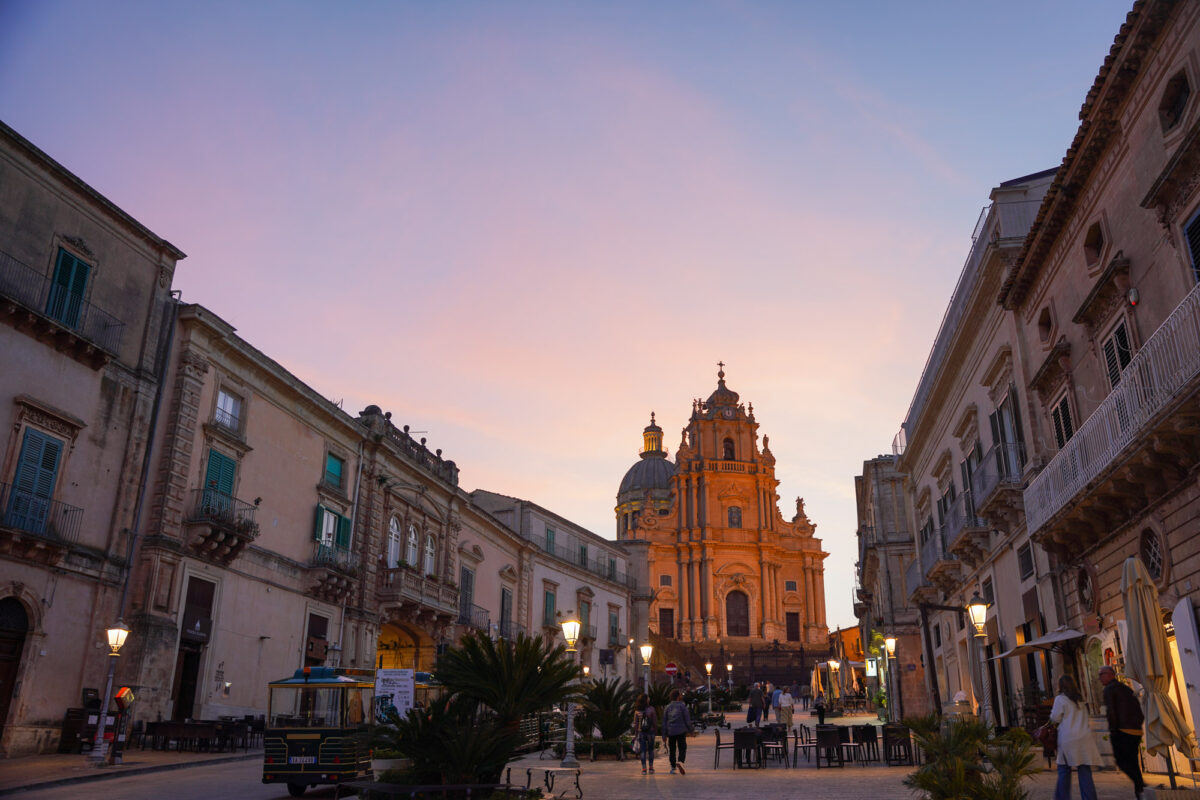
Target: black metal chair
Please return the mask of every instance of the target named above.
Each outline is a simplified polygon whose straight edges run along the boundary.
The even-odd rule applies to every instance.
[[[744,767],[761,767],[760,746],[760,735],[758,730],[743,728],[734,731],[734,769]]]
[[[761,745],[763,758],[773,757],[782,760],[787,767],[791,767],[787,746],[787,734],[786,729],[779,730],[780,726],[770,726],[762,730]]]
[[[721,750],[728,750],[733,751],[735,748],[735,742],[731,740],[723,744],[721,740],[720,728],[715,728],[714,732],[716,736],[716,745],[714,753],[714,769],[718,768],[719,757]]]
[[[792,758],[792,767],[798,766],[799,753],[803,753],[806,762],[810,760],[810,753],[816,749],[816,744],[811,730],[808,726],[801,724],[793,731],[794,739]]]
[[[879,761],[880,759],[877,726],[870,724],[855,726],[855,737],[862,747],[862,753],[865,760],[870,760]]]
[[[914,764],[912,744],[909,729],[902,724],[885,724],[882,733],[884,759],[888,766],[905,765],[910,765]]]
[[[826,760],[826,764],[830,767],[834,766],[834,760],[839,768],[844,766],[844,759],[841,744],[841,737],[838,731],[838,726],[822,726],[818,725],[816,731],[816,768],[821,768],[822,757]]]

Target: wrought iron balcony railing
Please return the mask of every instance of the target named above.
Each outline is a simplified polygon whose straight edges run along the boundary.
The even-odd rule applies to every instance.
[[[943,537],[948,549],[953,549],[960,536],[970,530],[987,529],[987,523],[975,511],[971,493],[964,490],[948,508],[943,531]]]
[[[314,542],[314,554],[311,562],[313,566],[331,567],[346,572],[354,571],[355,566],[351,552],[347,549],[318,542]]]
[[[1037,476],[1030,483],[1024,494],[1028,530],[1034,534],[1117,459],[1125,448],[1135,441],[1146,425],[1175,398],[1177,393],[1200,375],[1200,288],[1194,287],[1133,358],[1122,373],[1120,382]]]
[[[947,551],[943,538],[943,529],[939,528],[931,533],[925,542],[920,545],[921,561],[924,576],[928,577],[939,563],[956,560],[955,556]]]
[[[524,626],[510,619],[508,620],[501,620],[499,624],[499,636],[506,639],[516,639],[519,635],[527,633]]]
[[[32,268],[6,253],[0,251],[0,295],[6,296],[39,315],[73,332],[114,356],[119,350],[124,323],[78,295],[67,292],[56,286],[50,277]]]
[[[913,559],[906,569],[906,587],[909,597],[920,587],[929,585],[929,583],[925,578],[921,565],[916,559]]]
[[[458,620],[459,624],[467,625],[478,630],[487,631],[489,627],[490,622],[488,609],[473,604],[460,608]]]
[[[996,443],[984,457],[972,477],[972,490],[977,501],[977,507],[985,508],[996,490],[1002,488],[1020,489],[1022,481],[1022,466],[1024,462],[1024,449],[1019,443]]]
[[[78,541],[83,510],[52,499],[42,498],[30,492],[0,482],[0,526],[16,530],[53,542],[74,543]]]
[[[188,521],[214,523],[251,536],[258,534],[258,526],[254,519],[257,508],[254,504],[245,502],[212,488],[202,488],[193,491],[193,506]]]

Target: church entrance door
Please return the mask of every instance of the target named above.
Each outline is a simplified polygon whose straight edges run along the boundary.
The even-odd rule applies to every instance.
[[[733,591],[726,597],[726,618],[727,632],[729,636],[737,636],[748,637],[750,633],[748,596],[740,591]]]

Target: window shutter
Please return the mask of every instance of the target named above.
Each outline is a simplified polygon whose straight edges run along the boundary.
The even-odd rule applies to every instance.
[[[1186,236],[1188,248],[1191,259],[1194,272],[1198,280],[1200,280],[1200,214],[1196,214],[1186,228]]]
[[[35,497],[48,500],[52,497],[62,445],[60,441],[30,428],[26,428],[18,461],[17,471],[13,482],[15,490],[27,493]]]
[[[321,541],[323,529],[323,518],[326,510],[320,504],[316,505],[313,533],[313,541]]]
[[[350,522],[349,518],[339,516],[336,535],[336,545],[339,549],[348,550],[350,545]]]
[[[1119,363],[1116,351],[1115,336],[1105,341],[1103,345],[1103,351],[1107,373],[1110,383],[1110,388],[1115,388],[1120,382],[1121,365]]]
[[[1127,331],[1124,322],[1114,332],[1113,338],[1116,345],[1116,349],[1120,367],[1122,370],[1132,361],[1132,352],[1128,337]]]
[[[232,496],[236,469],[236,461],[214,450],[210,450],[204,489],[214,488],[217,492]]]
[[[90,271],[90,267],[61,248],[47,305],[47,314],[71,328],[78,324],[83,300]]]

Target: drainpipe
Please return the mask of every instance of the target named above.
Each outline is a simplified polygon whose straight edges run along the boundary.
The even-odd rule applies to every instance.
[[[361,487],[361,479],[363,464],[363,442],[361,437],[358,446],[358,460],[356,472],[355,489],[351,512],[351,530],[355,532],[357,525],[357,511]],[[341,659],[345,652],[345,633],[346,601],[344,597],[341,607],[339,626],[339,654],[339,666],[343,666]]]

